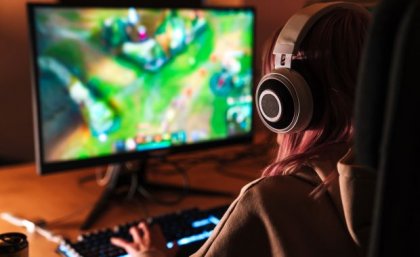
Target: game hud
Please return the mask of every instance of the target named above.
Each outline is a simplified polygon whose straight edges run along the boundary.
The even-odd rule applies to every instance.
[[[164,148],[226,139],[250,133],[252,120],[252,103],[254,24],[253,12],[248,9],[191,9],[52,7],[44,6],[35,9],[32,22],[35,47],[36,85],[39,127],[44,160],[49,162],[75,160],[104,156],[120,153]]]

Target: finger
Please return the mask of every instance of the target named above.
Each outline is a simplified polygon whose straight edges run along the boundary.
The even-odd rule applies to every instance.
[[[111,243],[116,246],[122,248],[128,253],[136,252],[137,250],[132,243],[131,243],[119,238],[111,238]]]
[[[151,242],[150,234],[150,230],[148,226],[147,226],[145,222],[141,222],[138,226],[138,228],[142,231],[143,235],[143,237],[141,241],[140,240],[140,244],[142,244],[142,246],[146,248],[150,248]]]
[[[139,228],[133,227],[132,226],[129,230],[129,234],[130,233],[132,237],[134,242],[138,244],[140,243],[142,239],[141,238],[140,233],[138,229]]]

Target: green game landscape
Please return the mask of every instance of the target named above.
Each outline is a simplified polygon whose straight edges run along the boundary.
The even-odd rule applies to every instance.
[[[44,159],[51,161],[73,160],[107,155],[117,152],[138,151],[222,139],[247,133],[251,130],[252,104],[252,72],[253,18],[251,12],[244,10],[180,10],[176,11],[153,9],[140,10],[130,9],[68,9],[46,8],[36,13],[37,28],[38,87],[44,149]]]

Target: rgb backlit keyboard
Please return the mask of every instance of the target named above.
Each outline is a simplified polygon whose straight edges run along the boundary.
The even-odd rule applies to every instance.
[[[178,257],[188,256],[195,252],[205,241],[211,234],[213,230],[220,220],[224,213],[228,209],[228,205],[218,207],[205,210],[201,210],[196,208],[184,210],[177,212],[150,218],[147,220],[149,224],[159,224],[163,234],[167,242],[167,247],[172,249],[175,240],[179,247]],[[75,242],[66,241],[58,247],[57,252],[66,257],[128,257],[127,253],[122,249],[115,246],[110,243],[110,237],[118,237],[133,241],[129,232],[130,227],[137,225],[140,222],[137,220],[117,226],[113,228],[106,228],[91,233],[81,234]]]

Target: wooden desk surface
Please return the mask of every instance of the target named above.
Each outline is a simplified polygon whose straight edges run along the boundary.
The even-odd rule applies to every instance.
[[[79,228],[103,189],[93,181],[81,184],[79,179],[95,172],[94,168],[42,176],[37,175],[33,164],[23,165],[4,167],[0,169],[0,212],[8,212],[33,221],[38,219],[42,219],[51,224],[48,229],[73,241],[81,232]],[[196,207],[207,208],[231,202],[234,198],[208,197],[189,195],[178,204],[171,206],[160,205],[141,198],[135,202],[112,204],[91,229],[98,229],[115,225],[125,222],[176,211],[174,210]],[[237,173],[246,178],[239,178],[225,174],[212,165],[205,167],[198,165],[188,171],[191,186],[196,187],[228,191],[237,194],[242,186],[258,176],[266,163],[250,161],[240,162],[225,168],[230,174]],[[11,232],[22,232],[28,236],[30,257],[42,257],[59,256],[55,251],[57,245],[36,234],[29,234],[25,230],[0,219],[0,233]],[[181,179],[174,177],[163,179],[176,180]],[[52,222],[58,219],[62,222]]]

